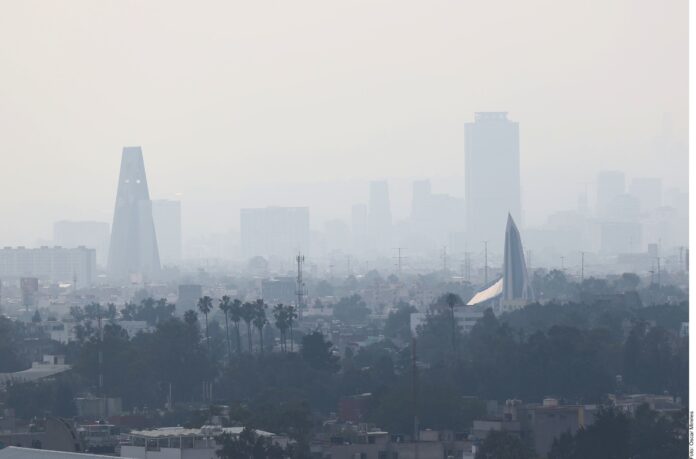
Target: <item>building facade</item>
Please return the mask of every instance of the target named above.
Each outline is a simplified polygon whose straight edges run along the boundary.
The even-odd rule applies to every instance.
[[[522,222],[520,175],[519,124],[508,120],[506,112],[476,112],[474,121],[465,125],[466,185],[466,215],[467,237],[471,246],[479,246],[484,240],[499,241],[508,213],[518,222]],[[488,248],[498,252],[503,248],[499,243],[494,243]]]
[[[159,253],[152,212],[152,204],[150,199],[141,147],[125,147],[123,151],[115,207],[107,269],[110,279],[121,281],[141,282],[145,279],[156,277],[161,270]]]
[[[71,283],[76,281],[78,286],[89,286],[95,281],[97,272],[96,263],[96,250],[84,247],[71,248],[43,246],[39,248],[7,247],[0,249],[0,278],[7,280],[18,280],[22,278],[34,277],[43,282],[60,283]]]
[[[310,248],[309,207],[268,207],[266,208],[249,208],[240,210],[241,244],[242,255],[246,260],[260,255],[267,259],[274,257],[288,260],[293,258],[299,252],[308,253]]]

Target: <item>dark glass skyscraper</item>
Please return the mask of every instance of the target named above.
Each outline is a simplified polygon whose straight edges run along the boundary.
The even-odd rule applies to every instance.
[[[124,147],[122,157],[112,229],[107,270],[111,279],[138,281],[154,277],[160,272],[160,260],[152,213],[152,205],[149,194],[142,152],[141,147]]]

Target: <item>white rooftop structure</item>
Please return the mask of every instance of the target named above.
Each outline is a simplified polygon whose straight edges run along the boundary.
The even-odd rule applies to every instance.
[[[475,294],[467,305],[472,306],[488,302],[495,302],[500,311],[523,306],[534,301],[534,294],[528,276],[522,243],[519,231],[511,215],[508,214],[505,236],[504,251],[503,276],[491,285]]]
[[[107,459],[113,459],[113,456],[109,456],[94,454],[57,451],[18,447],[11,446],[0,450],[0,459]]]

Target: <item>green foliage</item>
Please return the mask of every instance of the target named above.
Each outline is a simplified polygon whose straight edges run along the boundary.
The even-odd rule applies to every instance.
[[[321,370],[333,372],[337,371],[340,367],[338,364],[339,357],[333,354],[333,344],[325,339],[324,335],[318,331],[305,335],[302,339],[301,356],[313,368],[317,370]]]
[[[21,342],[25,335],[26,329],[21,323],[15,322],[1,315],[0,316],[0,372],[12,372],[21,370],[28,366],[28,362],[24,362],[20,355]]]
[[[389,338],[395,339],[399,339],[406,342],[410,341],[411,337],[410,320],[410,314],[417,312],[417,308],[404,303],[399,303],[395,311],[390,312],[387,318],[384,328],[384,335]]]
[[[522,440],[517,436],[511,433],[504,431],[491,431],[481,445],[476,454],[476,459],[534,459],[535,456],[531,448]],[[587,456],[588,458],[594,456]]]
[[[356,294],[349,297],[342,298],[333,306],[333,314],[334,318],[348,323],[364,323],[370,314],[370,310],[359,295]]]
[[[566,434],[555,440],[548,455],[548,459],[583,459],[587,458],[602,459],[640,458],[653,459],[687,457],[687,437],[685,431],[686,422],[684,413],[671,416],[663,415],[649,409],[647,405],[638,408],[633,417],[612,408],[602,409],[597,415],[595,422],[585,429],[581,429],[574,435]]]

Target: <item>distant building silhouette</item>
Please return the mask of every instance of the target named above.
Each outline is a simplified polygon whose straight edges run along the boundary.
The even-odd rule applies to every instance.
[[[378,250],[389,250],[391,245],[392,227],[392,219],[388,183],[385,181],[375,181],[370,183],[369,197],[368,230],[368,245]]]
[[[641,212],[653,211],[654,210],[662,205],[662,181],[658,178],[643,177],[639,178],[634,178],[631,183],[630,189],[630,193],[640,201]]]
[[[63,220],[54,223],[53,230],[53,243],[57,246],[61,246],[67,248],[74,248],[82,246],[96,250],[96,260],[98,265],[102,267],[106,267],[109,247],[110,228],[108,223],[95,221],[70,221]]]
[[[142,152],[141,147],[124,147],[122,157],[112,230],[107,270],[111,278],[121,280],[139,281],[157,276],[161,269],[156,235],[152,214],[152,205],[149,195]]]
[[[181,218],[181,202],[176,200],[152,200],[152,211],[161,263],[165,265],[176,265],[180,263],[182,259],[182,241]]]
[[[509,213],[517,222],[521,221],[520,160],[518,123],[508,120],[506,112],[476,112],[474,123],[466,123],[465,128],[466,179],[466,214],[467,236],[470,247],[479,246],[483,240],[499,241],[498,237]],[[490,248],[497,252],[502,246],[494,242]]]
[[[309,207],[268,207],[266,208],[249,208],[240,210],[241,246],[242,253],[245,259],[260,256],[267,258],[274,257],[285,259],[293,258],[299,252],[308,253],[310,244]]]
[[[599,218],[604,218],[610,215],[610,208],[614,200],[625,193],[625,177],[623,172],[617,171],[603,171],[598,174],[596,188],[596,213]]]
[[[76,280],[78,287],[85,287],[91,285],[96,278],[97,273],[96,266],[96,251],[83,246],[72,248],[42,246],[38,248],[31,248],[19,247],[15,248],[7,247],[0,249],[0,278],[12,280],[16,280],[25,277],[35,277],[43,281],[55,283],[71,283]]]

